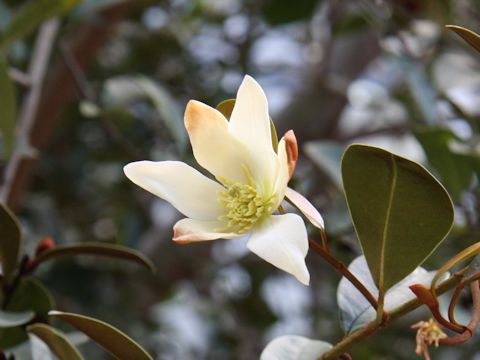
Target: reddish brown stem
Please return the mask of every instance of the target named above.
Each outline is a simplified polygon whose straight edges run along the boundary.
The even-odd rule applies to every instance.
[[[311,239],[309,239],[310,248],[324,259],[331,265],[341,274],[346,278],[357,288],[371,305],[377,310],[378,305],[377,301],[367,288],[359,281],[355,275],[350,272],[346,266],[315,241]]]
[[[448,337],[440,340],[440,344],[451,345],[456,345],[461,344],[469,340],[472,336],[478,326],[480,322],[480,294],[479,281],[477,280],[470,284],[471,291],[473,304],[472,311],[472,317],[468,325],[467,325],[462,333],[456,336]]]

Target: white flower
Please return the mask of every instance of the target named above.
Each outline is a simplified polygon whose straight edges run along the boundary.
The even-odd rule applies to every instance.
[[[297,147],[293,132],[289,132],[280,140],[277,153],[273,150],[267,100],[259,84],[251,77],[246,75],[238,91],[235,105],[229,122],[218,110],[197,101],[189,101],[185,111],[185,124],[197,162],[214,176],[217,181],[210,179],[185,163],[176,161],[141,161],[127,164],[123,170],[129,179],[144,189],[169,202],[187,217],[175,223],[173,240],[180,243],[219,239],[231,239],[247,234],[251,235],[246,245],[252,252],[279,268],[294,275],[301,283],[309,285],[309,274],[304,260],[308,250],[307,232],[303,220],[296,214],[273,215],[284,198],[287,185],[296,163]]]

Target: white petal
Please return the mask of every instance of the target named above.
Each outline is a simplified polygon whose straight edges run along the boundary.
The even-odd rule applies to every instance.
[[[260,182],[264,181],[271,185],[276,171],[276,155],[273,149],[271,135],[270,122],[267,99],[260,85],[251,77],[246,75],[238,91],[234,108],[230,119],[229,126],[231,134],[244,144],[249,150],[253,160],[255,162],[250,170],[255,179]]]
[[[213,108],[200,102],[191,100],[187,105],[185,112],[185,126],[189,135],[194,155],[199,164],[215,176],[238,182],[246,182],[242,166],[252,167],[250,153],[243,143],[230,134],[227,120],[220,112]]]
[[[127,177],[133,182],[139,186],[161,198],[169,202],[185,216],[201,220],[215,220],[225,211],[217,201],[218,193],[223,187],[183,162],[173,161],[151,162],[153,161],[139,161],[128,164],[124,167],[124,171]]]
[[[308,270],[305,264],[305,257],[308,251],[308,241],[306,229],[302,219],[296,214],[272,215],[267,223],[261,228],[253,233],[247,244],[248,248],[257,255],[280,269],[292,274],[303,284],[308,285],[310,277]]]
[[[218,229],[224,227],[225,223],[218,221],[205,221],[187,218],[185,218],[177,222],[174,227],[174,235],[173,240],[179,243],[186,243],[219,239],[231,239],[241,236],[235,233],[230,233],[218,232]]]
[[[286,192],[285,190],[285,195],[297,209],[301,211],[314,226],[324,231],[325,226],[324,225],[324,221],[322,217],[316,208],[302,195],[291,188],[287,187]]]
[[[280,204],[284,197],[288,182],[290,177],[289,174],[287,154],[286,147],[286,141],[282,138],[279,143],[278,147],[277,168],[277,174],[275,180],[274,188],[274,192],[278,195],[278,203],[276,207]]]

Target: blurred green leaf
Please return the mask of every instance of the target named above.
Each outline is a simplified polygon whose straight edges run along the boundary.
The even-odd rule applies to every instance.
[[[13,327],[25,324],[32,320],[36,314],[31,310],[19,312],[12,312],[0,310],[0,328],[4,328]]]
[[[415,135],[422,146],[427,156],[429,162],[437,172],[446,187],[456,199],[466,190],[472,181],[472,177],[474,173],[472,165],[469,159],[465,156],[453,153],[450,149],[449,144],[453,141],[458,140],[450,130],[443,128],[437,128],[435,127],[416,130]]]
[[[39,338],[46,343],[52,352],[57,356],[59,360],[81,360],[84,358],[82,356],[76,348],[68,339],[64,334],[52,327],[45,324],[34,324],[27,327],[27,332],[33,334]]]
[[[155,266],[148,258],[138,251],[124,246],[112,244],[90,242],[88,243],[83,243],[57,246],[41,253],[36,257],[35,262],[39,264],[53,258],[69,256],[88,255],[93,255],[126,260],[131,261],[143,266],[153,272],[155,272]]]
[[[233,111],[233,110],[235,103],[235,99],[228,99],[219,103],[215,108],[219,111],[229,120]],[[275,126],[272,119],[270,117],[270,125],[271,131],[272,145],[275,151],[279,150],[278,149],[278,137]]]
[[[20,226],[14,214],[4,205],[0,203],[0,262],[4,276],[9,282],[17,267],[21,242],[21,233]]]
[[[48,19],[62,14],[69,10],[81,0],[32,0],[20,9],[7,26],[2,35],[0,45],[3,49],[7,48],[14,42],[29,34],[33,30],[43,22]]]
[[[376,285],[382,291],[386,290],[412,272],[418,266],[425,261],[446,236],[453,225],[453,205],[445,189],[428,171],[418,164],[380,148],[355,144],[346,149],[342,162],[342,172],[346,197],[353,222],[366,259]]]
[[[0,57],[0,120],[0,130],[3,136],[5,158],[10,157],[14,142],[15,135],[16,113],[16,100],[15,89],[11,79],[8,73],[8,66],[5,60]]]
[[[48,291],[40,282],[33,278],[27,277],[29,278],[23,278],[16,289],[13,293],[5,309],[12,312],[34,311],[36,317],[46,319],[49,311],[53,308],[53,300]],[[0,329],[0,348],[5,349],[15,346],[28,339],[28,337],[24,329],[20,327],[14,327],[16,328]]]
[[[165,87],[151,79],[141,76],[119,76],[108,79],[105,83],[103,94],[104,103],[109,106],[117,106],[120,104],[124,105],[145,98],[151,101],[156,111],[160,116],[179,150],[183,152],[186,148],[187,142],[187,135],[184,128],[183,121],[183,116],[175,100]]]
[[[477,51],[480,52],[480,35],[470,30],[460,26],[454,25],[448,25],[445,27],[453,31],[462,38]]]
[[[106,323],[93,318],[81,315],[70,313],[55,311],[50,311],[49,315],[62,319],[84,333],[113,355],[119,359],[152,360],[154,359],[138,344],[121,331]]]
[[[275,25],[306,19],[311,17],[315,9],[318,4],[318,0],[299,0],[295,1],[294,5],[288,0],[276,0],[272,1],[268,1],[263,8],[263,13],[266,19],[270,24]]]
[[[33,335],[29,335],[30,339],[12,348],[6,349],[5,354],[6,352],[7,357],[11,355],[15,356],[15,359],[28,360],[32,360],[32,351],[39,345],[50,353],[51,353],[46,345],[41,340],[37,338]],[[89,338],[84,334],[80,332],[75,331],[75,332],[66,333],[64,334],[71,343],[75,346],[79,346],[84,344],[88,342]],[[32,337],[35,337],[34,341],[32,341]]]
[[[342,187],[342,183],[340,163],[344,149],[345,148],[338,143],[333,141],[314,141],[304,144],[304,151],[308,156],[331,180],[340,190]]]

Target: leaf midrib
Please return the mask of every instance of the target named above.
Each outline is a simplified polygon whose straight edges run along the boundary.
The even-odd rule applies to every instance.
[[[388,225],[390,221],[390,218],[395,191],[397,183],[397,165],[393,154],[390,154],[390,159],[392,163],[392,172],[393,174],[391,183],[388,203],[386,211],[384,229],[383,227],[382,237],[380,259],[380,267],[379,282],[378,286],[381,294],[384,290],[384,268],[385,258],[386,242],[388,235]]]

